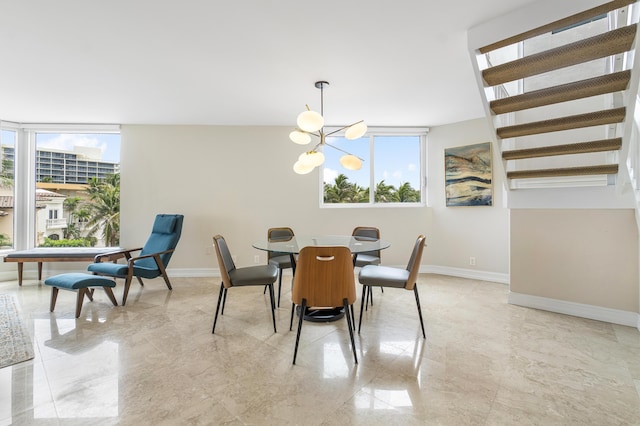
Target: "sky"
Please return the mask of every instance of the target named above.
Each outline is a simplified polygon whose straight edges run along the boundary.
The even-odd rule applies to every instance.
[[[392,185],[397,188],[405,182],[409,182],[414,189],[420,189],[420,136],[375,136],[374,163],[374,179],[376,183],[384,180],[386,184]],[[348,176],[350,182],[354,182],[363,187],[369,187],[369,174],[372,163],[370,158],[369,137],[356,140],[347,140],[343,138],[328,138],[327,143],[335,146],[359,157],[364,160],[363,167],[358,171],[349,171],[340,166],[339,159],[344,153],[326,146],[323,151],[326,157],[323,176],[324,182],[333,183],[338,175],[342,173]]]
[[[74,146],[78,146],[100,148],[102,153],[101,160],[109,162],[120,162],[120,134],[87,134],[65,133],[60,134],[56,133],[38,133],[36,139],[37,148],[46,148],[73,152]]]
[[[37,133],[36,142],[38,148],[46,148],[73,152],[75,146],[79,146],[100,148],[102,154],[101,161],[120,163],[120,134],[88,134],[66,133]],[[2,144],[7,145],[14,146],[15,132],[3,129],[1,134]]]

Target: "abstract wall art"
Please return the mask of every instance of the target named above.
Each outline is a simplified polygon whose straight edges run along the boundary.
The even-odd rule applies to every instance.
[[[445,149],[445,180],[446,206],[492,206],[492,163],[491,142],[482,143]]]

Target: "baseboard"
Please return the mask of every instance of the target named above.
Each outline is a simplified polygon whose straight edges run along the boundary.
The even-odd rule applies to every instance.
[[[186,277],[184,278],[197,277],[205,278],[212,277],[220,277],[220,273],[218,268],[170,268],[166,270],[169,277]]]
[[[419,273],[431,273],[464,278],[508,284],[510,283],[510,278],[509,274],[498,273],[494,272],[476,270],[432,265],[421,265]]]
[[[515,305],[538,309],[569,315],[627,326],[635,327],[640,330],[640,317],[638,313],[572,302],[518,293],[510,292],[508,298],[508,303]]]

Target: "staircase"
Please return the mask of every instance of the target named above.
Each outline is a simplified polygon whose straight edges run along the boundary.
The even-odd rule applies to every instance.
[[[469,42],[479,83],[483,90],[486,111],[495,133],[494,145],[503,160],[502,169],[509,190],[575,186],[609,186],[629,182],[634,166],[627,160],[630,147],[637,89],[637,72],[633,67],[638,25],[632,17],[635,0],[615,0],[593,6],[594,1],[576,2],[572,4],[592,4],[590,8],[562,16],[555,15],[553,20],[479,46],[471,46],[487,28],[474,32],[470,30]],[[559,9],[572,9],[561,2],[547,2],[554,7],[545,13],[552,14]],[[540,14],[531,14],[531,21],[537,20]],[[511,21],[499,27],[515,27]],[[524,25],[531,25],[523,15]],[[499,23],[488,23],[487,29]]]

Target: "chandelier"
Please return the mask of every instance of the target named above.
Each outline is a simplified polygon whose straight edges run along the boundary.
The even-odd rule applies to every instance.
[[[346,139],[351,140],[357,139],[363,136],[367,132],[367,127],[363,120],[327,133],[324,132],[323,101],[323,95],[324,87],[330,84],[326,81],[319,81],[314,84],[321,92],[321,108],[320,113],[313,111],[306,104],[306,110],[298,115],[297,120],[297,128],[289,134],[290,139],[297,144],[305,145],[310,143],[312,139],[312,135],[319,138],[319,142],[312,149],[301,154],[293,167],[294,171],[299,174],[306,174],[312,171],[316,167],[324,163],[325,157],[322,151],[324,146],[335,149],[344,153],[340,160],[341,165],[348,170],[359,170],[362,166],[363,159],[356,156],[344,150],[326,142],[326,137],[333,135],[341,131],[345,131],[344,135]]]

